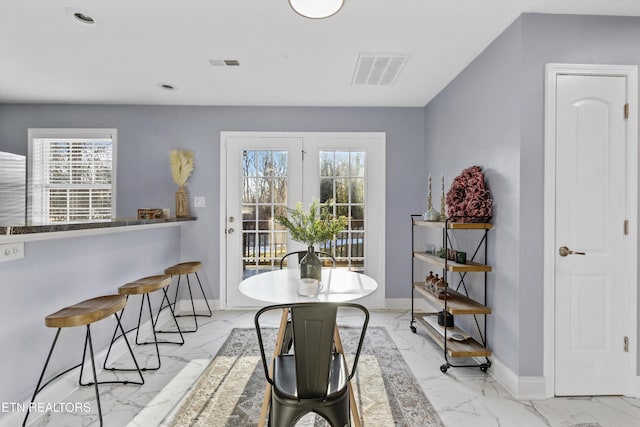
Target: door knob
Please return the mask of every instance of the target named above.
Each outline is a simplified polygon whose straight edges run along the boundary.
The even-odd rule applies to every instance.
[[[577,255],[585,255],[585,252],[575,251],[570,250],[568,247],[564,246],[563,246],[559,248],[559,255],[563,257],[565,257],[568,255],[574,254]]]
[[[235,228],[229,228],[227,231],[228,234],[233,234],[235,230],[233,229]]]

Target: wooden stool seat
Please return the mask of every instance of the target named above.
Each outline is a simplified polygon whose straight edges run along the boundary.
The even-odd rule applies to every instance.
[[[126,304],[126,297],[123,295],[108,295],[90,299],[62,309],[45,317],[45,325],[48,327],[57,328],[72,327],[90,324],[106,318],[123,309]]]
[[[133,295],[150,293],[161,289],[171,284],[171,277],[168,275],[156,275],[139,279],[121,286],[117,289],[120,295]]]
[[[194,273],[201,269],[201,262],[196,261],[194,262],[186,262],[177,264],[172,266],[165,269],[164,273],[168,275],[184,275]]]

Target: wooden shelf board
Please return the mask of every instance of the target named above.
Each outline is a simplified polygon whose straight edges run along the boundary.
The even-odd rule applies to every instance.
[[[491,356],[491,351],[484,347],[472,338],[468,338],[464,341],[447,340],[447,352],[450,357],[487,357]],[[414,319],[437,344],[444,350],[444,337],[426,321],[422,317],[421,313],[415,313]],[[447,331],[453,332],[458,331],[466,336],[467,333],[456,327],[453,328],[447,328]]]
[[[451,222],[447,224],[447,229],[477,229],[488,230],[493,228],[493,225],[489,223],[457,223]],[[445,228],[445,222],[441,221],[429,221],[414,219],[414,225],[419,226],[435,228]]]
[[[448,291],[453,297],[447,301],[447,311],[452,314],[457,315],[468,315],[477,314],[482,315],[487,314],[491,314],[491,308],[481,304],[459,292],[449,288]],[[439,298],[424,288],[423,283],[417,282],[414,285],[414,289],[421,295],[430,302],[444,309],[445,305],[445,300]]]
[[[465,264],[460,264],[453,261],[447,261],[446,266],[447,270],[451,272],[492,272],[492,267],[487,265],[482,264],[469,261]],[[425,252],[414,252],[414,257],[433,265],[439,266],[444,269],[445,267],[445,259]]]

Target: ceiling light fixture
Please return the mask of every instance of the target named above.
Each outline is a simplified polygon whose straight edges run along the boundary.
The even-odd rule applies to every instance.
[[[344,3],[344,0],[289,0],[289,3],[292,9],[298,14],[304,17],[312,19],[320,19],[330,17],[340,11]]]

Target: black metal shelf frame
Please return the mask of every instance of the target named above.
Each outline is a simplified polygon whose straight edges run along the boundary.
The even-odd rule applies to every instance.
[[[462,293],[460,287],[468,298],[469,294],[465,278],[469,271],[459,272],[449,272],[448,248],[453,248],[450,231],[454,231],[450,226],[451,223],[456,223],[458,218],[453,216],[445,219],[442,229],[442,238],[445,254],[442,275],[449,284],[448,272],[452,275],[458,274],[457,284],[455,290]],[[482,372],[486,372],[492,364],[488,356],[484,356],[485,361],[480,363],[468,364],[458,364],[452,363],[449,358],[448,349],[447,329],[445,326],[444,331],[443,356],[445,360],[444,364],[440,366],[440,370],[445,374],[450,367],[459,368],[467,367],[472,368],[480,368]],[[413,254],[415,250],[415,233],[416,219],[423,216],[420,214],[411,214],[411,240],[412,262],[411,269],[412,273],[411,290],[411,315],[410,328],[415,334],[417,331],[415,325],[415,293],[414,289],[415,277],[415,271],[413,263]],[[480,254],[484,254],[483,263],[487,264],[488,247],[487,249],[488,235],[489,228],[482,229],[473,229],[483,231],[482,236],[475,249],[469,261],[474,262]],[[483,347],[487,347],[487,335],[486,314],[472,314],[481,343]],[[483,305],[487,306],[487,272],[483,271]],[[444,311],[447,312],[448,308],[448,300],[444,298]],[[483,316],[482,327],[479,322],[478,316]],[[447,284],[447,288],[452,287]]]

